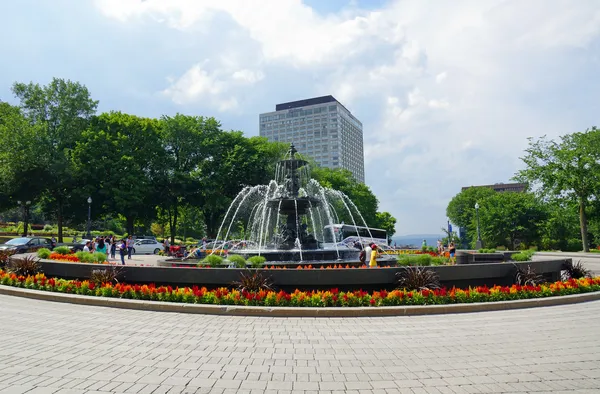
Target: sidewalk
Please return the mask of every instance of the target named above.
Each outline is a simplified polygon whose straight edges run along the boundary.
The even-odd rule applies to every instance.
[[[600,253],[593,253],[573,252],[536,252],[535,255],[540,256],[559,256],[564,257],[585,258],[591,258],[600,259]]]

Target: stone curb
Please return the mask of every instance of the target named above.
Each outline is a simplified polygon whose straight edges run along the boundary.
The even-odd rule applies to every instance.
[[[498,302],[416,306],[364,307],[325,307],[321,308],[305,307],[277,307],[235,306],[162,302],[78,295],[26,289],[0,285],[0,294],[47,301],[85,305],[149,311],[238,316],[287,317],[366,317],[389,316],[405,316],[462,313],[519,309],[546,306],[565,305],[600,300],[600,292],[595,292],[571,295]]]

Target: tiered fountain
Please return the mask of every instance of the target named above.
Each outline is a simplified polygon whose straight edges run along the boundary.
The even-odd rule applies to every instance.
[[[335,208],[344,210],[354,225],[367,227],[362,216],[354,204],[344,193],[323,187],[315,180],[310,178],[310,170],[307,161],[299,157],[292,143],[283,160],[277,162],[275,178],[269,184],[244,188],[233,201],[226,214],[217,237],[217,241],[227,241],[234,237],[233,233],[237,231],[236,238],[244,241],[228,242],[231,247],[231,252],[248,257],[256,255],[264,256],[269,262],[297,262],[304,261],[330,263],[336,261],[357,262],[360,250],[350,245],[344,245],[337,242],[333,227],[325,227],[340,222]],[[356,237],[361,244],[371,243],[372,239]],[[329,246],[324,246],[326,239]]]

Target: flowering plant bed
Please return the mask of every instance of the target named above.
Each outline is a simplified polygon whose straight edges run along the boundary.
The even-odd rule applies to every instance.
[[[0,270],[0,284],[9,286],[63,293],[105,297],[204,304],[256,306],[309,307],[338,307],[424,305],[503,301],[566,295],[600,291],[600,277],[592,278],[573,279],[535,286],[511,286],[477,287],[466,289],[446,289],[413,291],[401,290],[365,292],[361,290],[344,292],[333,289],[326,291],[297,291],[292,292],[263,290],[255,292],[242,291],[225,288],[210,290],[204,287],[179,287],[147,285],[131,285],[122,283],[114,284],[107,283],[99,285],[89,281],[69,280],[53,278],[48,278],[43,274],[28,276],[20,276]]]

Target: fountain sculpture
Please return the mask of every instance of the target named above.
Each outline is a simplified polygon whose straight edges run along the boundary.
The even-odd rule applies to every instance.
[[[357,261],[360,250],[351,245],[347,246],[339,243],[332,224],[340,222],[337,210],[341,209],[354,225],[367,227],[364,219],[354,204],[344,193],[323,187],[315,180],[310,178],[310,169],[307,161],[299,157],[296,149],[292,143],[285,157],[277,163],[275,177],[269,184],[244,188],[236,197],[230,206],[220,227],[216,242],[221,242],[234,253],[245,256],[262,255],[270,262],[313,261],[331,262],[336,260]],[[358,241],[362,244],[369,243],[370,239],[358,236]]]

